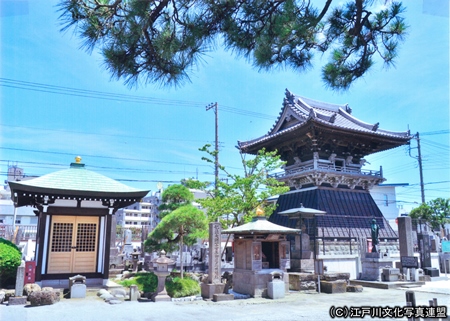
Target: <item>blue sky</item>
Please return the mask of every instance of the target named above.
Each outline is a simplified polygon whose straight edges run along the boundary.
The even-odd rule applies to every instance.
[[[409,27],[407,39],[401,46],[395,68],[385,69],[379,61],[365,77],[357,81],[348,92],[338,93],[325,88],[320,77],[320,67],[328,57],[316,57],[317,63],[312,70],[301,73],[285,70],[260,72],[244,59],[218,48],[207,55],[201,65],[193,70],[190,82],[179,88],[162,88],[151,85],[129,88],[120,80],[112,79],[102,64],[102,57],[96,52],[89,54],[79,48],[81,43],[72,30],[62,33],[55,1],[45,0],[0,0],[0,53],[1,57],[0,80],[0,172],[5,180],[8,164],[23,167],[27,175],[41,175],[65,168],[79,154],[88,168],[138,188],[156,190],[157,182],[179,182],[182,178],[191,177],[212,181],[214,168],[201,160],[202,154],[197,148],[214,141],[214,112],[204,110],[209,103],[218,102],[219,109],[220,163],[233,170],[240,171],[240,158],[235,146],[238,140],[246,140],[258,137],[268,132],[281,109],[286,88],[296,94],[322,101],[350,105],[354,116],[368,123],[379,123],[383,130],[420,132],[423,161],[426,200],[450,196],[449,105],[449,1],[431,0],[403,1],[408,11],[404,14]],[[410,158],[407,146],[369,156],[365,169],[378,169],[382,165],[386,183],[409,183],[407,187],[397,188],[397,205],[407,208],[415,207],[420,200],[419,172],[417,164],[417,142],[413,140]]]

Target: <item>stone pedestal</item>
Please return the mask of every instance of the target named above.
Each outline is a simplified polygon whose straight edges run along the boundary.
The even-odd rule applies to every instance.
[[[347,292],[347,282],[343,280],[338,280],[334,281],[320,281],[320,284],[321,292],[330,294],[337,293],[343,293]]]
[[[20,296],[16,297],[11,296],[8,300],[8,305],[26,305],[27,303],[27,297],[25,296]]]
[[[224,292],[225,284],[221,283],[215,284],[210,284],[202,283],[201,286],[201,294],[202,298],[207,299],[213,299],[215,294],[221,294]]]
[[[165,272],[161,273],[155,272],[155,273],[158,277],[158,292],[156,296],[154,297],[153,297],[152,301],[157,302],[171,301],[171,299],[169,295],[167,293],[165,286],[165,282],[166,278],[168,275],[169,274]]]
[[[393,259],[389,257],[380,257],[380,253],[366,253],[366,258],[361,259],[362,267],[362,275],[361,279],[368,281],[381,281],[380,276],[380,269],[385,268],[393,268]]]
[[[284,284],[285,292],[289,292],[289,274],[283,270],[277,269],[264,269],[257,271],[238,269],[234,269],[233,276],[233,290],[238,293],[247,294],[255,298],[268,297],[268,292],[267,290],[269,282],[273,281],[273,273],[280,275],[282,280]]]
[[[70,288],[70,298],[85,298],[86,296],[86,285],[84,284],[73,284]]]
[[[218,302],[223,301],[234,300],[234,296],[233,294],[229,294],[222,293],[218,294],[214,294],[213,297],[213,302]]]

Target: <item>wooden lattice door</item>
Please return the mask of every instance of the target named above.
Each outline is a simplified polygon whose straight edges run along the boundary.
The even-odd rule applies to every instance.
[[[50,240],[48,267],[48,273],[84,273],[95,272],[97,253],[98,217],[70,216],[53,216]]]

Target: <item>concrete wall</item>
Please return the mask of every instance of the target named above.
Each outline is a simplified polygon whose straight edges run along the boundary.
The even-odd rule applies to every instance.
[[[350,273],[350,279],[357,279],[360,272],[362,272],[360,260],[357,255],[334,255],[332,256],[328,255],[322,256],[324,255],[316,257],[319,259],[323,259],[323,265],[327,267],[327,273],[334,272],[345,272]],[[439,253],[431,253],[432,267],[439,269]],[[394,254],[390,257],[394,259],[393,264],[395,268],[395,262],[400,262],[400,254]],[[419,253],[416,253],[415,256],[419,257]]]

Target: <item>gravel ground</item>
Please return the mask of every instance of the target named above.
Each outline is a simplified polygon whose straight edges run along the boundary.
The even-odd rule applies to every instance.
[[[445,279],[434,282],[427,282],[423,287],[407,289],[378,289],[365,287],[362,293],[327,294],[314,292],[293,292],[286,294],[285,298],[276,300],[266,299],[249,299],[217,302],[207,301],[169,302],[132,302],[128,301],[115,305],[108,304],[91,292],[83,299],[63,299],[54,305],[37,307],[0,305],[0,321],[95,321],[100,320],[123,321],[127,320],[154,321],[191,320],[195,321],[226,320],[249,321],[256,320],[260,321],[273,320],[331,320],[330,310],[337,312],[331,307],[384,307],[405,306],[406,291],[414,291],[417,305],[429,305],[428,301],[436,298],[439,306],[450,307],[450,280]],[[367,315],[363,319],[376,320],[383,318],[372,318]],[[350,317],[337,317],[334,319],[346,319]]]

